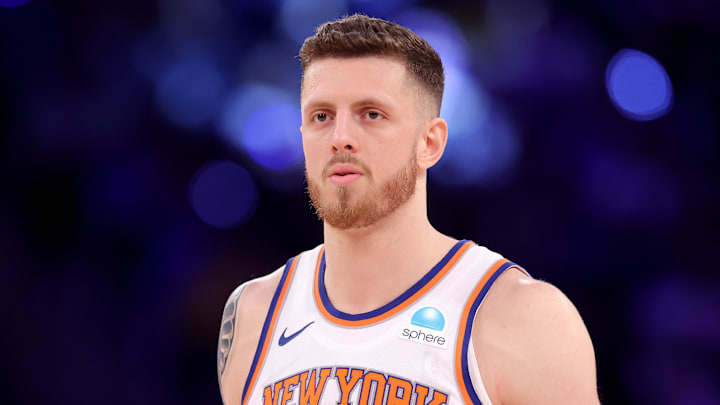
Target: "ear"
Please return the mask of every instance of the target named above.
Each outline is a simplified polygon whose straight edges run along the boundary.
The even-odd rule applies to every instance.
[[[439,117],[431,119],[426,125],[425,129],[418,142],[418,150],[417,159],[419,168],[423,169],[427,169],[433,166],[439,161],[443,154],[447,142],[448,128],[445,120]]]

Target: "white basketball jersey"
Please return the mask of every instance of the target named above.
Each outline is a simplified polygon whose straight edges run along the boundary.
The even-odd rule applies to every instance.
[[[507,269],[517,266],[495,253],[468,240],[458,242],[425,276],[399,297],[377,309],[363,314],[348,314],[334,308],[328,297],[324,283],[325,261],[323,244],[289,260],[269,308],[256,353],[243,391],[242,404],[298,405],[348,405],[383,404],[392,405],[491,404],[479,373],[470,337],[476,312],[494,281]]]

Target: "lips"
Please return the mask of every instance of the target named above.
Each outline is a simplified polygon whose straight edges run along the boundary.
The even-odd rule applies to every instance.
[[[352,174],[338,175],[334,175],[330,176],[330,181],[334,184],[339,187],[344,187],[350,185],[363,175],[354,173]]]
[[[329,177],[331,182],[337,186],[342,187],[348,186],[351,184],[363,175],[361,171],[353,165],[345,164],[337,164],[333,166]]]
[[[363,174],[360,170],[353,166],[348,164],[336,164],[332,169],[330,176],[344,176],[357,174],[358,175]]]

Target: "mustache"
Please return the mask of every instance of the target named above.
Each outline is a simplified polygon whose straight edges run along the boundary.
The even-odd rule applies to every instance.
[[[340,154],[332,157],[323,170],[322,175],[323,177],[327,177],[330,173],[333,165],[338,164],[350,164],[357,167],[362,170],[363,173],[368,176],[371,176],[371,172],[369,168],[361,161],[354,156],[349,154]]]

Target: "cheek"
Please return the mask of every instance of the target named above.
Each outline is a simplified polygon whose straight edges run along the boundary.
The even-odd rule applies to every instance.
[[[393,139],[388,139],[383,142],[378,144],[376,149],[375,147],[372,155],[377,157],[376,161],[386,169],[391,169],[398,166],[398,164],[403,163],[410,157],[410,153],[416,153],[416,143],[410,144],[407,140]]]
[[[322,150],[321,146],[303,136],[303,150],[305,158],[305,163],[306,169],[311,176],[319,176],[323,168],[322,165]]]

